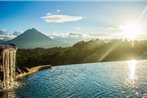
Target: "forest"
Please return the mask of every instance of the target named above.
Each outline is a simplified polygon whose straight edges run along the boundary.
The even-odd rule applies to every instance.
[[[17,67],[21,68],[25,67],[29,68],[40,65],[45,65],[50,64],[53,66],[72,64],[89,63],[96,62],[115,61],[134,59],[142,59],[146,57],[147,55],[147,41],[145,40],[140,41],[136,41],[132,42],[127,40],[115,40],[107,41],[99,39],[95,39],[97,40],[91,40],[86,42],[84,41],[79,42],[70,47],[58,47],[43,49],[45,48],[26,49],[18,49],[17,54],[17,59],[16,63]]]

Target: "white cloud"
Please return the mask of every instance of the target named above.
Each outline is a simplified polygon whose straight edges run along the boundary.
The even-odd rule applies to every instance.
[[[47,23],[53,22],[54,23],[60,23],[69,22],[78,21],[84,18],[80,16],[76,16],[64,15],[60,15],[46,14],[48,15],[40,18],[44,19]]]
[[[120,30],[121,28],[121,26],[111,26],[107,28],[110,30]]]
[[[8,34],[6,35],[0,35],[0,39],[3,40],[8,41],[6,40],[10,40],[16,37],[16,36]]]
[[[1,29],[0,31],[0,35],[8,34],[7,33],[7,31],[5,29]]]
[[[14,38],[21,33],[23,32],[17,31],[16,31],[12,34],[8,33],[7,30],[3,29],[1,29],[0,32],[0,39],[2,40],[6,40],[4,41],[10,40]]]
[[[51,15],[53,13],[48,13],[45,15]]]
[[[0,31],[7,32],[5,31],[7,30],[3,29]]]
[[[81,27],[76,27],[75,30],[78,31],[82,29]]]
[[[58,13],[62,10],[59,9],[57,9],[56,12]]]
[[[49,38],[54,39],[54,36],[49,36]]]
[[[15,36],[17,36],[23,33],[23,31],[16,31],[12,34]]]
[[[71,33],[55,33],[48,35],[50,38],[77,38],[82,40],[85,39],[95,39],[99,37],[97,35],[89,34],[81,33],[73,32]]]

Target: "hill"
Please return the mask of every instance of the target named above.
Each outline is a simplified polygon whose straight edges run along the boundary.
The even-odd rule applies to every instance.
[[[36,29],[34,28],[30,29],[26,30],[26,31],[15,38],[7,42],[11,43],[16,44],[17,47],[20,48],[36,48],[38,47],[47,48],[59,46],[62,46],[63,43],[60,42],[52,39],[48,37]]]
[[[132,46],[132,43],[126,40],[125,41],[119,40],[112,40],[108,42],[106,42],[102,40],[96,39],[98,40],[93,40],[86,42],[82,41],[75,44],[71,47],[67,47],[61,48],[62,47],[55,48],[51,48],[45,49],[41,48],[31,49],[19,49],[17,53],[17,65],[21,66],[30,67],[31,67],[39,65],[49,65],[47,64],[56,65],[74,64],[87,63],[99,62],[110,61],[118,61],[122,60],[139,59],[144,59],[147,57],[147,53],[146,51],[147,47],[146,43],[147,41],[134,41],[134,46]]]

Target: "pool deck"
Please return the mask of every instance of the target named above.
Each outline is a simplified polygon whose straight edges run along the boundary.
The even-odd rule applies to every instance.
[[[29,75],[42,70],[51,68],[51,65],[42,65],[38,66],[31,68],[28,69],[28,72],[21,73],[17,75],[16,76],[16,80],[18,80]]]

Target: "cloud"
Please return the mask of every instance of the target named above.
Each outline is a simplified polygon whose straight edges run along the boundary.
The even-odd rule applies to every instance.
[[[40,18],[44,19],[47,23],[60,23],[71,22],[78,21],[84,18],[80,16],[76,16],[64,15],[60,15],[46,14],[48,15]]]
[[[15,36],[17,36],[21,34],[23,32],[21,31],[16,31],[12,34]]]
[[[8,34],[6,33],[8,32],[4,29],[1,29],[3,30],[0,30],[0,35]]]
[[[1,29],[0,32],[0,39],[2,40],[6,40],[4,41],[10,40],[14,38],[21,33],[23,32],[16,31],[12,34],[8,33],[5,29]]]
[[[49,16],[47,15],[52,15],[52,13],[48,13],[45,15]]]
[[[121,30],[121,26],[110,26],[106,28],[109,30],[116,30],[114,31],[118,30]]]
[[[72,33],[55,33],[48,35],[50,38],[77,38],[82,40],[85,39],[95,39],[99,37],[96,35],[90,34],[80,33],[74,32],[70,32]]]
[[[82,29],[81,27],[76,27],[75,30],[78,31]]]
[[[59,9],[57,9],[56,12],[58,13],[62,10]]]
[[[6,35],[0,35],[0,39],[3,40],[8,41],[6,40],[10,40],[16,37],[16,36],[8,34]]]

